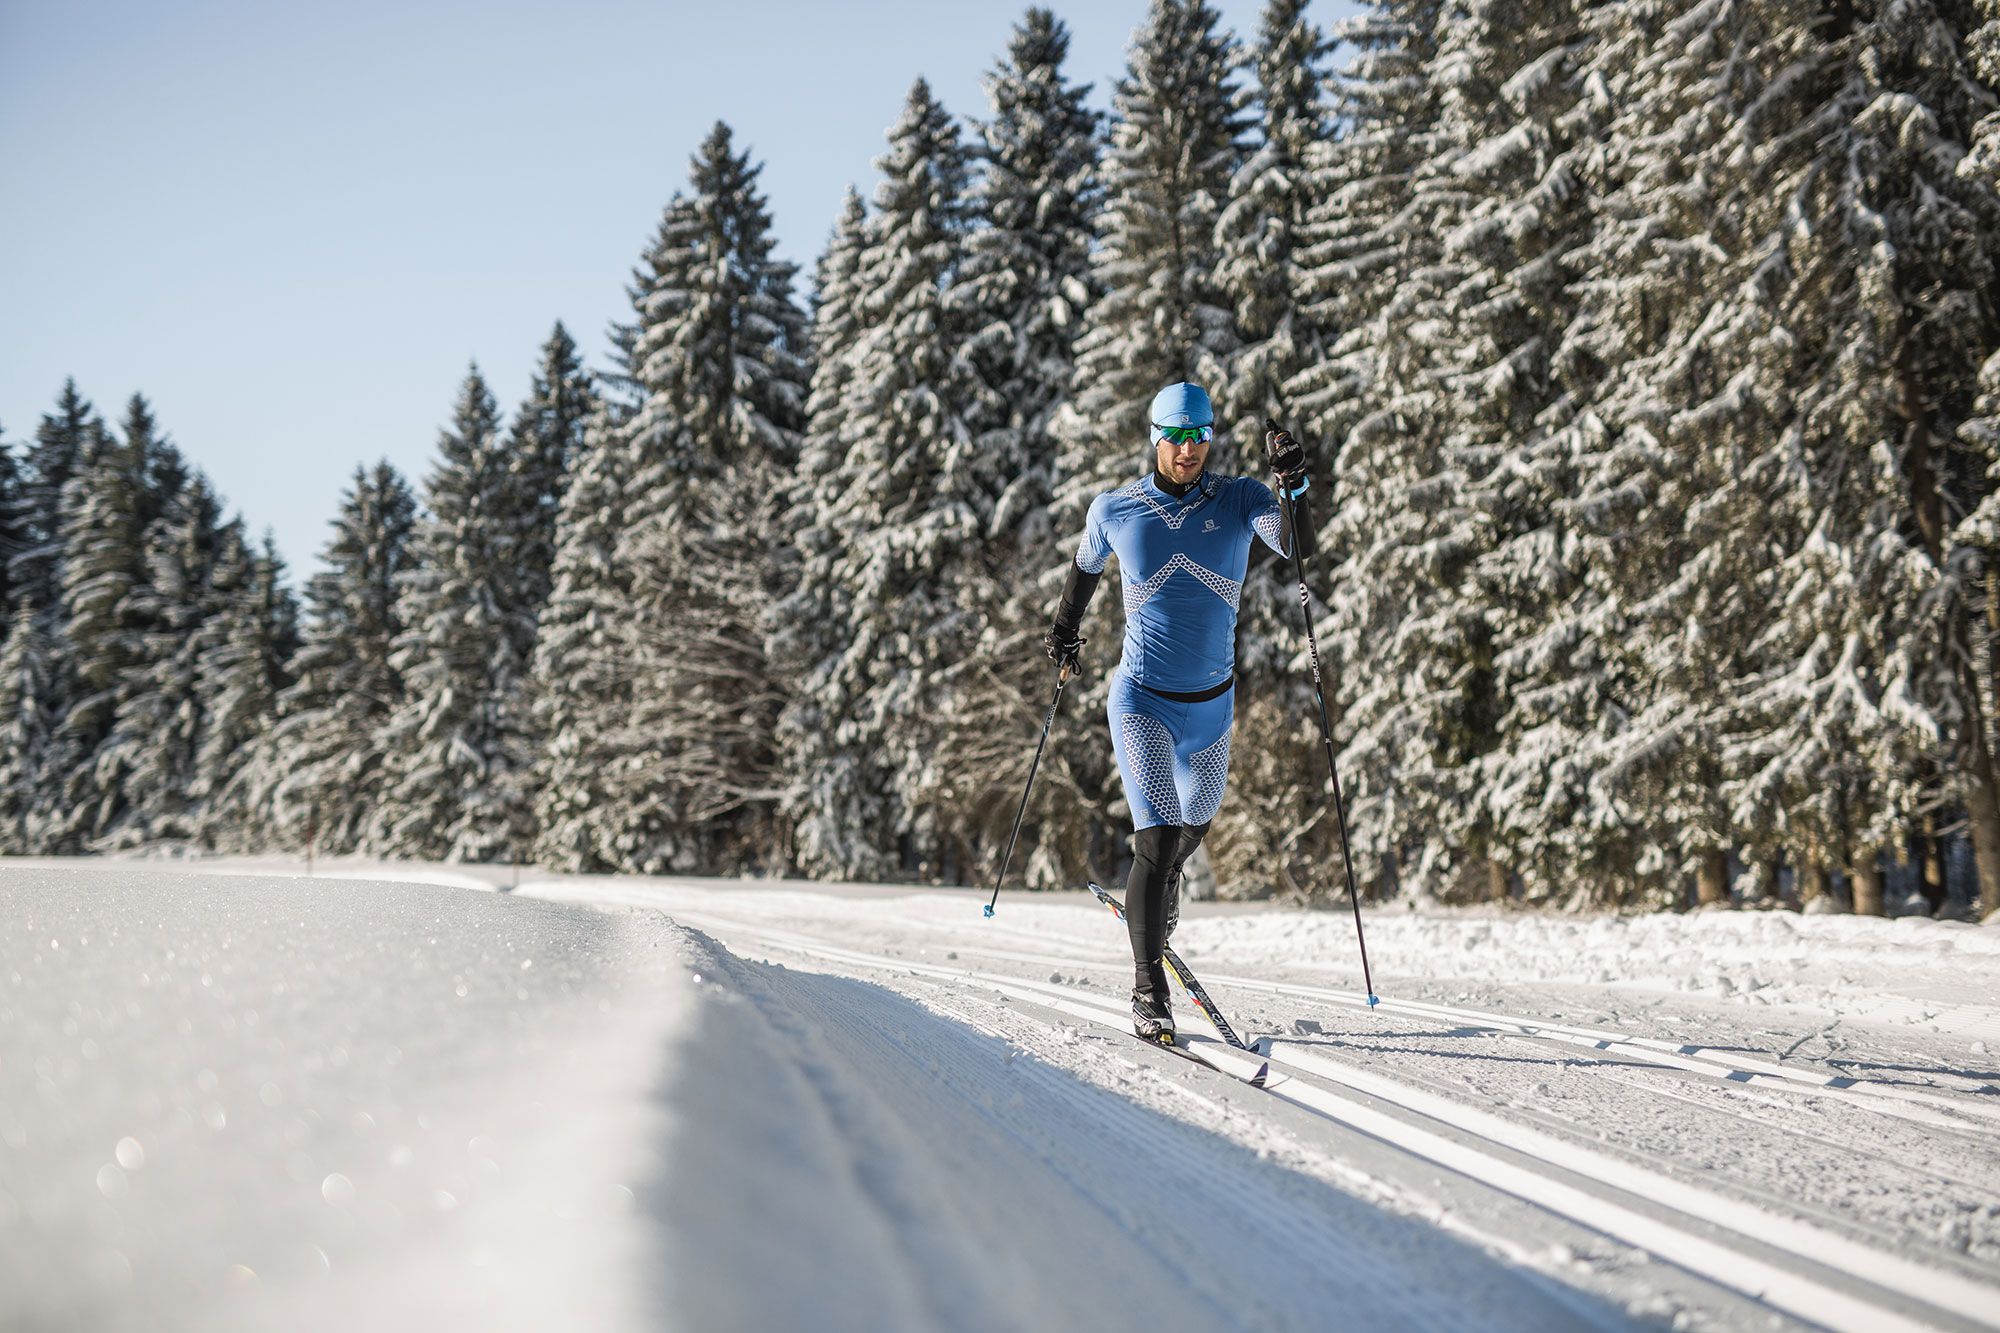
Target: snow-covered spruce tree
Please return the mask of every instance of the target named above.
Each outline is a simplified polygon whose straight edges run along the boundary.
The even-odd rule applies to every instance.
[[[537,610],[521,605],[516,561],[529,539],[532,509],[514,495],[517,479],[500,441],[497,405],[475,365],[462,388],[451,427],[440,435],[440,461],[425,485],[426,510],[411,539],[411,568],[403,576],[396,614],[405,626],[391,658],[405,685],[405,695],[380,732],[386,770],[381,802],[372,816],[364,846],[379,853],[438,859],[481,861],[504,859],[525,849],[532,836],[529,811],[520,808],[520,788],[509,775],[532,762],[531,732],[523,712],[528,663],[520,658],[518,627]]]
[[[1696,17],[1621,4],[1600,8],[1581,26],[1585,35],[1522,67],[1506,91],[1521,116],[1515,134],[1541,162],[1500,208],[1476,211],[1462,235],[1487,257],[1483,311],[1475,330],[1494,350],[1512,349],[1504,372],[1454,383],[1460,420],[1507,446],[1468,478],[1462,494],[1487,525],[1491,544],[1473,570],[1492,636],[1493,743],[1470,776],[1486,823],[1490,886],[1502,895],[1517,870],[1532,898],[1560,892],[1571,902],[1661,900],[1680,884],[1678,842],[1619,774],[1632,719],[1654,705],[1659,679],[1627,640],[1635,608],[1672,565],[1680,511],[1630,474],[1647,446],[1611,423],[1658,408],[1659,399],[1629,386],[1694,330],[1709,290],[1698,275],[1711,223],[1683,194],[1689,151],[1716,98],[1710,56],[1727,49]],[[1713,770],[1685,787],[1689,814],[1712,825],[1721,811]],[[1727,25],[1730,7],[1681,6]]]
[[[1360,331],[1339,334],[1336,377],[1303,385],[1315,395],[1309,417],[1341,427],[1337,501],[1323,539],[1342,561],[1333,575],[1325,646],[1341,688],[1343,772],[1352,794],[1357,872],[1374,881],[1394,856],[1404,879],[1420,892],[1452,891],[1497,850],[1482,768],[1503,744],[1504,685],[1495,671],[1511,610],[1483,560],[1508,539],[1535,534],[1542,520],[1501,485],[1513,458],[1552,426],[1538,414],[1560,392],[1549,377],[1542,332],[1562,319],[1560,256],[1575,222],[1569,153],[1590,126],[1575,116],[1576,81],[1557,77],[1578,54],[1572,6],[1550,3],[1446,7],[1426,41],[1411,34],[1407,10],[1380,35],[1393,57],[1383,75],[1432,84],[1434,94],[1374,97],[1364,82],[1358,109],[1425,118],[1404,126],[1351,125],[1352,151],[1326,155],[1327,186],[1362,205],[1363,223],[1345,230],[1323,215],[1303,270],[1310,291],[1326,291],[1343,267],[1356,273],[1378,305]]]
[[[1412,207],[1416,174],[1436,152],[1442,85],[1433,72],[1443,0],[1380,0],[1365,12],[1334,24],[1332,38],[1355,53],[1328,82],[1335,133],[1306,149],[1303,190],[1310,202],[1292,252],[1296,308],[1328,341],[1323,355],[1302,365],[1284,387],[1284,403],[1304,430],[1334,450],[1369,409],[1363,388],[1373,380],[1375,324],[1403,277],[1434,257],[1437,240],[1423,211]]]
[[[1785,240],[1791,280],[1779,301],[1818,313],[1812,334],[1787,350],[1813,353],[1812,374],[1794,404],[1804,446],[1772,480],[1774,505],[1793,531],[1816,525],[1854,555],[1854,584],[1820,600],[1828,620],[1794,624],[1766,673],[1793,672],[1809,640],[1861,634],[1863,674],[1880,684],[1889,725],[1874,729],[1863,751],[1882,776],[1876,811],[1849,811],[1849,854],[1866,860],[1883,841],[1902,849],[1925,807],[1941,796],[1968,810],[1984,899],[2000,899],[2000,808],[1973,653],[1973,619],[1987,616],[1974,558],[1951,562],[1951,524],[1991,490],[1983,456],[1954,445],[1957,424],[1973,414],[1978,366],[2000,342],[1992,253],[2000,228],[2000,203],[1991,176],[1954,170],[2000,100],[1965,57],[1966,13],[1951,7],[1911,0],[1864,8],[1837,41],[1825,95],[1810,119],[1816,149],[1786,184],[1801,208],[1772,227]],[[1780,729],[1759,718],[1756,757],[1780,755],[1798,728],[1789,715]],[[1738,811],[1739,825],[1751,811],[1780,823],[1786,806],[1762,800]],[[1787,611],[1800,605],[1816,571],[1804,571],[1786,594]]]
[[[22,503],[23,484],[22,465],[11,444],[0,437],[0,605],[11,621],[12,611],[22,599],[20,589],[15,586],[12,569],[12,557],[28,548],[30,538]]]
[[[817,875],[958,877],[967,849],[938,819],[936,709],[948,702],[947,675],[976,645],[983,600],[994,594],[982,562],[995,501],[1006,481],[976,444],[969,414],[983,404],[983,390],[962,352],[965,331],[947,300],[947,286],[962,258],[968,215],[966,155],[956,126],[920,78],[888,136],[890,144],[854,280],[855,339],[844,355],[849,380],[840,405],[840,457],[800,483],[810,488],[815,533],[802,542],[801,585],[829,588],[844,606],[831,651],[810,667],[788,707],[788,774],[796,779],[786,795],[801,867]],[[785,616],[805,608],[788,601]]]
[[[45,846],[51,851],[80,852],[99,836],[119,813],[123,797],[116,765],[100,779],[97,758],[122,702],[132,690],[145,663],[144,629],[131,594],[146,581],[144,534],[159,505],[151,477],[157,454],[165,448],[143,397],[132,397],[120,437],[92,439],[64,488],[60,505],[61,603],[57,654],[65,706],[51,782],[42,794]]]
[[[1298,297],[1305,280],[1299,263],[1318,176],[1308,165],[1329,132],[1323,63],[1329,47],[1318,28],[1305,19],[1305,0],[1274,0],[1265,6],[1252,56],[1260,140],[1230,181],[1230,197],[1217,224],[1218,278],[1231,300],[1241,342],[1219,391],[1220,428],[1230,434],[1241,468],[1258,472],[1266,417],[1282,418],[1295,431],[1303,425],[1285,399],[1289,379],[1324,356],[1322,333]],[[1338,845],[1324,816],[1326,776],[1298,606],[1295,565],[1254,545],[1238,611],[1236,737],[1231,799],[1223,804],[1208,845],[1216,880],[1232,894],[1295,893],[1337,882],[1325,878]],[[1309,459],[1317,483],[1310,504],[1330,489],[1321,458]]]
[[[96,845],[109,849],[165,842],[187,844],[196,841],[199,814],[194,786],[195,759],[208,723],[200,688],[200,662],[215,633],[220,610],[214,581],[219,557],[229,542],[241,543],[240,524],[222,525],[220,503],[204,477],[194,473],[163,499],[163,511],[147,525],[143,537],[144,577],[126,596],[123,612],[139,637],[141,655],[128,672],[109,733],[99,749],[96,765],[100,786],[120,791],[119,808],[99,832]]]
[[[1563,890],[1579,903],[1630,881],[1626,840],[1596,822],[1574,753],[1581,740],[1620,714],[1620,702],[1606,688],[1597,645],[1580,631],[1602,608],[1606,587],[1593,578],[1601,553],[1577,538],[1562,509],[1578,488],[1578,459],[1599,446],[1602,432],[1588,408],[1601,370],[1590,357],[1563,354],[1588,290],[1613,105],[1609,85],[1629,82],[1639,32],[1565,3],[1492,8],[1464,46],[1446,43],[1446,59],[1477,60],[1496,82],[1490,97],[1478,80],[1442,100],[1441,128],[1460,145],[1438,190],[1470,196],[1443,239],[1442,260],[1455,288],[1396,330],[1407,344],[1427,348],[1432,373],[1443,392],[1434,423],[1455,498],[1471,518],[1477,544],[1462,551],[1455,609],[1432,624],[1443,633],[1417,650],[1462,668],[1457,689],[1416,714],[1427,729],[1443,725],[1458,758],[1450,782],[1412,803],[1435,841],[1455,853],[1459,891],[1504,896],[1517,872],[1535,897]],[[1435,340],[1424,322],[1442,316],[1453,319],[1453,333]]]
[[[510,629],[516,641],[510,650],[524,660],[532,653],[534,634],[532,614],[547,602],[551,589],[558,516],[571,465],[582,451],[585,427],[597,402],[592,378],[583,365],[573,340],[559,320],[541,349],[541,360],[531,382],[529,395],[516,411],[505,450],[505,464],[513,479],[506,492],[521,511],[509,518],[521,531],[516,562],[516,596],[521,607],[529,609],[529,618],[518,617]]]
[[[989,881],[1005,843],[1052,685],[1051,670],[1038,644],[1071,546],[1049,519],[1057,447],[1049,426],[1074,377],[1074,342],[1096,293],[1089,255],[1098,206],[1099,116],[1083,106],[1090,89],[1064,80],[1069,30],[1046,9],[1030,9],[1014,32],[1006,55],[986,81],[993,116],[978,125],[983,173],[972,190],[973,229],[948,299],[969,332],[964,349],[986,391],[971,423],[1004,484],[988,524],[985,562],[995,595],[985,600],[978,644],[942,685],[950,696],[934,716],[940,731],[932,782],[939,821],[964,848],[959,875]],[[1102,745],[1065,746],[1059,737],[1044,760],[1013,869],[1038,888],[1076,884],[1091,870],[1089,806],[1113,777]],[[1092,800],[1076,800],[1078,781],[1090,786]]]
[[[517,553],[509,579],[508,659],[523,665],[518,698],[509,705],[509,716],[523,729],[518,742],[525,754],[537,757],[507,770],[498,780],[508,788],[502,803],[510,810],[533,812],[537,797],[535,764],[544,740],[535,722],[537,705],[533,669],[541,615],[546,612],[553,590],[561,507],[571,470],[583,452],[585,428],[598,402],[597,388],[560,320],[543,346],[527,399],[518,407],[505,447],[507,514],[494,516],[507,529],[517,533]],[[529,843],[513,849],[523,856],[530,851]]]
[[[284,565],[268,533],[260,550],[252,551],[241,539],[240,525],[231,525],[225,534],[214,580],[216,611],[200,659],[200,699],[205,722],[189,788],[201,811],[201,837],[209,845],[241,850],[264,845],[260,830],[266,812],[254,802],[255,759],[275,720],[279,697],[293,681],[286,665],[299,651],[297,602],[284,581]]]
[[[1375,529],[1363,520],[1398,460],[1396,427],[1375,404],[1382,316],[1404,278],[1436,260],[1439,239],[1414,201],[1416,176],[1437,151],[1442,84],[1433,71],[1442,6],[1438,0],[1387,0],[1335,25],[1332,36],[1356,53],[1328,83],[1335,133],[1306,149],[1303,192],[1310,202],[1292,252],[1295,310],[1324,340],[1324,351],[1303,363],[1283,386],[1286,421],[1306,444],[1316,480],[1321,554],[1307,569],[1335,724],[1345,730],[1342,708],[1359,720],[1393,709],[1400,682],[1367,674],[1361,663],[1381,625],[1369,626],[1369,604],[1347,605],[1349,562]],[[1239,696],[1239,727],[1257,730],[1263,742],[1239,747],[1231,782],[1240,792],[1259,791],[1267,815],[1254,823],[1223,813],[1232,836],[1213,840],[1224,881],[1253,887],[1260,877],[1291,896],[1322,896],[1338,882],[1339,843],[1315,718],[1298,710],[1304,695]],[[1382,885],[1405,826],[1385,767],[1342,754],[1343,792],[1356,807],[1349,815],[1366,850],[1363,886]],[[1267,635],[1274,651],[1288,641],[1298,611],[1288,608]],[[1268,714],[1289,708],[1290,728]]]
[[[799,818],[810,808],[811,787],[823,774],[822,764],[843,762],[828,752],[824,716],[815,696],[815,673],[844,646],[851,601],[850,590],[828,579],[805,577],[804,571],[827,571],[838,557],[843,531],[831,521],[836,515],[831,484],[844,467],[844,405],[854,369],[849,356],[863,328],[858,281],[868,213],[857,191],[850,185],[827,247],[816,264],[812,302],[813,367],[807,403],[808,424],[797,468],[786,489],[785,525],[791,533],[796,564],[767,624],[765,655],[776,677],[786,683],[786,701],[775,730],[781,768],[783,824],[789,841],[788,856],[796,865],[802,860],[796,845]],[[812,858],[823,867],[851,864],[855,855],[838,828],[817,822],[807,831],[828,841],[812,850]]]
[[[49,651],[35,606],[24,598],[16,608],[6,641],[0,647],[0,854],[21,855],[41,850],[36,804],[38,785],[45,769],[57,720],[49,711]]]
[[[1785,321],[1768,300],[1768,253],[1753,240],[1789,203],[1772,179],[1773,145],[1789,142],[1805,101],[1800,75],[1826,63],[1809,5],[1681,6],[1664,21],[1627,6],[1605,30],[1607,42],[1641,40],[1622,78],[1604,155],[1587,177],[1599,225],[1573,262],[1587,274],[1580,309],[1553,352],[1552,363],[1594,384],[1574,419],[1573,498],[1559,507],[1574,542],[1566,565],[1583,559],[1597,603],[1581,596],[1549,616],[1540,637],[1543,698],[1550,700],[1548,780],[1509,793],[1515,808],[1542,812],[1552,861],[1582,867],[1605,894],[1629,900],[1679,901],[1692,871],[1706,899],[1724,894],[1726,850],[1737,843],[1727,797],[1723,709],[1757,688],[1749,657],[1774,589],[1770,567],[1780,543],[1761,539],[1773,521],[1754,460],[1779,456],[1789,393],[1773,334]],[[1852,755],[1829,754],[1813,782],[1836,805]],[[1764,393],[1746,393],[1745,365],[1771,377]]]
[[[765,662],[763,620],[775,599],[786,541],[778,518],[805,422],[808,377],[806,316],[793,300],[794,266],[774,258],[770,217],[748,154],[734,152],[728,127],[718,122],[691,162],[690,190],[669,203],[646,264],[652,275],[639,299],[634,378],[645,396],[625,435],[630,470],[614,564],[630,596],[625,622],[633,684],[632,709],[612,734],[599,738],[613,791],[602,831],[623,870],[724,872],[781,867],[775,829],[775,719],[784,697]]]
[[[1230,357],[1227,377],[1221,385],[1226,428],[1246,463],[1260,458],[1266,417],[1287,416],[1286,382],[1322,355],[1320,332],[1296,298],[1304,283],[1300,254],[1314,200],[1310,191],[1318,180],[1307,164],[1330,132],[1323,63],[1330,48],[1319,28],[1306,19],[1307,0],[1268,0],[1251,57],[1255,73],[1258,142],[1230,180],[1228,199],[1216,223],[1217,281],[1230,300],[1240,345]]]
[[[370,468],[359,467],[345,492],[318,570],[305,583],[307,615],[300,648],[287,665],[293,680],[277,697],[275,724],[254,742],[240,781],[251,825],[244,832],[262,846],[298,851],[311,846],[331,854],[357,851],[370,817],[380,802],[383,768],[381,728],[403,697],[402,675],[392,663],[393,646],[405,628],[396,609],[401,577],[408,569],[417,504],[406,481],[385,460]]]
[[[68,647],[60,632],[63,621],[63,506],[66,487],[79,468],[111,447],[110,433],[72,381],[66,381],[54,413],[44,415],[24,458],[14,527],[20,535],[21,549],[8,553],[9,579],[21,603],[33,607],[40,647],[38,675],[43,736],[31,767],[17,775],[24,812],[21,822],[28,851],[56,851],[58,815],[67,810],[62,795],[79,760],[77,748],[61,727],[75,692],[69,669]]]
[[[533,861],[549,869],[574,873],[612,870],[620,865],[616,839],[621,817],[613,797],[621,782],[607,764],[608,745],[624,729],[634,701],[628,649],[630,601],[614,554],[624,525],[624,499],[630,462],[623,429],[630,412],[615,399],[602,399],[587,419],[582,446],[573,464],[559,510],[550,600],[539,618],[532,681],[533,714],[539,745],[532,773],[536,833]]]
[[[1099,214],[1092,272],[1099,291],[1077,340],[1073,396],[1059,410],[1052,426],[1061,446],[1053,519],[1061,545],[1073,541],[1095,496],[1142,476],[1152,467],[1145,410],[1166,384],[1188,379],[1219,390],[1238,342],[1229,296],[1217,280],[1216,222],[1243,154],[1244,95],[1232,77],[1238,50],[1214,9],[1200,0],[1155,0],[1130,49],[1128,70],[1113,96],[1114,116],[1101,169],[1105,201]],[[1059,757],[1103,750],[1090,718],[1102,718],[1109,670],[1117,658],[1123,622],[1114,599],[1100,599],[1090,621],[1085,676],[1069,689],[1063,709],[1077,730],[1049,746]],[[1118,783],[1086,769],[1066,772],[1104,874],[1114,869],[1131,822]],[[1226,438],[1218,436],[1208,466],[1227,473],[1240,463]]]
[[[1141,473],[1146,465],[1146,406],[1162,386],[1182,379],[1218,386],[1226,382],[1229,359],[1239,348],[1230,297],[1217,278],[1216,224],[1244,150],[1244,94],[1232,78],[1238,48],[1205,0],[1154,0],[1147,22],[1134,36],[1127,75],[1113,94],[1114,118],[1101,170],[1105,193],[1092,269],[1103,295],[1092,305],[1077,344],[1074,396],[1054,425],[1064,448],[1057,517],[1076,530],[1094,496]],[[1226,471],[1236,462],[1225,441],[1218,437],[1211,466]]]
[[[54,413],[45,414],[21,462],[20,483],[13,496],[10,523],[21,545],[6,553],[9,586],[16,601],[27,601],[38,609],[44,634],[51,632],[61,609],[61,506],[64,489],[82,460],[92,454],[106,434],[90,403],[80,395],[73,380],[66,380]]]
[[[1991,225],[1991,195],[1950,170],[1993,97],[1964,73],[1948,23],[1924,4],[1838,10],[1775,5],[1693,8],[1662,32],[1654,60],[1687,82],[1678,114],[1656,118],[1657,162],[1637,163],[1607,215],[1650,218],[1650,236],[1627,230],[1627,280],[1598,284],[1606,300],[1580,350],[1614,367],[1598,397],[1609,436],[1578,506],[1625,514],[1644,557],[1623,562],[1622,617],[1597,636],[1608,657],[1636,663],[1644,707],[1584,758],[1601,809],[1626,809],[1652,830],[1654,868],[1672,893],[1693,869],[1705,900],[1723,896],[1725,852],[1770,864],[1783,851],[1806,873],[1844,866],[1863,878],[1923,807],[1946,797],[1977,807],[1976,682],[1968,678],[1961,581],[1942,572],[1945,518],[1976,503],[1978,464],[1938,444],[1971,407],[1973,369],[1992,336],[1991,271],[1972,258]],[[1659,329],[1658,348],[1638,347],[1629,327]],[[1649,146],[1644,133],[1618,135],[1619,143]]]

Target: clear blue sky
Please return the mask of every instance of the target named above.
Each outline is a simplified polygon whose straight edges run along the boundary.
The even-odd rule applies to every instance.
[[[558,317],[600,365],[608,321],[625,316],[624,282],[699,141],[719,117],[761,161],[783,253],[810,269],[850,181],[870,195],[883,133],[919,73],[957,115],[987,115],[982,84],[1026,4],[955,1],[629,3],[224,3],[211,0],[0,0],[0,429],[18,447],[69,377],[114,422],[131,392],[147,394],[161,423],[257,531],[270,526],[296,575],[313,563],[354,466],[386,456],[420,485],[468,362],[476,358],[508,413],[525,394],[536,350]],[[1145,0],[1085,0],[1054,7],[1072,27],[1071,78],[1094,82],[1104,107]],[[1219,7],[1240,36],[1255,31],[1257,0],[1223,0]],[[1356,9],[1344,0],[1320,0],[1319,23]]]

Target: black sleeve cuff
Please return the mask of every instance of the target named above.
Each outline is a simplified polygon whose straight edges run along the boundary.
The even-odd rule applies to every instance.
[[[1078,631],[1101,574],[1086,572],[1073,561],[1055,617],[1055,623],[1074,633]]]

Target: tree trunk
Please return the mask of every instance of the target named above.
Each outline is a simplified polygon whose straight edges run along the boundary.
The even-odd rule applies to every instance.
[[[1496,860],[1488,859],[1488,882],[1489,902],[1505,902],[1509,900],[1511,893],[1512,872],[1508,867]]]
[[[1884,916],[1883,890],[1884,878],[1878,856],[1873,851],[1864,854],[1850,872],[1855,915]]]
[[[1946,902],[1946,884],[1943,842],[1936,835],[1935,817],[1925,816],[1922,837],[1921,890],[1930,907],[1931,917],[1936,918],[1941,914]]]
[[[1727,853],[1719,849],[1709,851],[1704,855],[1697,873],[1697,904],[1703,905],[1728,901]]]
[[[1802,862],[1798,887],[1802,908],[1821,898],[1833,901],[1831,876],[1824,862],[1815,857]]]
[[[1966,799],[1979,883],[1980,913],[1981,918],[2000,909],[2000,799],[1996,799],[1996,786],[1992,763],[1982,728],[1975,728],[1967,768],[1970,779]]]

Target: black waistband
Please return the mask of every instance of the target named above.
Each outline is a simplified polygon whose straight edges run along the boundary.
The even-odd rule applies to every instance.
[[[1220,684],[1205,690],[1196,692],[1178,692],[1161,689],[1141,684],[1139,688],[1172,701],[1188,703],[1205,702],[1219,697],[1233,688],[1234,679],[1233,675]]]

